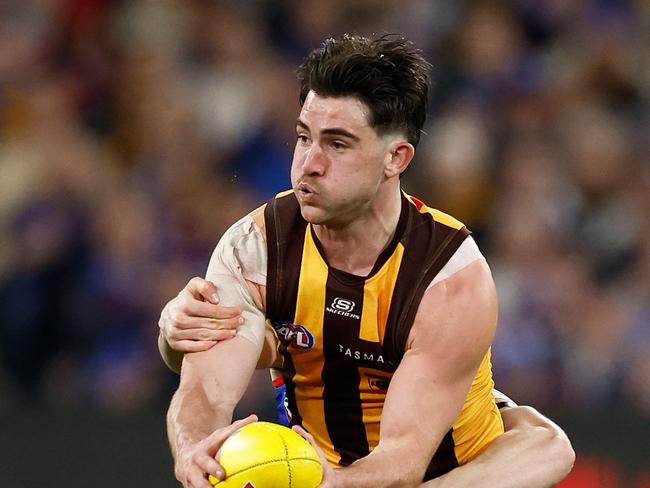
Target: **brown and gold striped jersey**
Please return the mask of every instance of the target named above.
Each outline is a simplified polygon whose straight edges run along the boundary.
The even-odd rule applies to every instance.
[[[379,442],[380,417],[391,378],[405,351],[405,344],[420,302],[428,286],[470,233],[462,223],[408,195],[403,194],[401,214],[393,240],[380,255],[368,276],[356,276],[328,266],[324,253],[311,225],[302,218],[294,192],[284,192],[267,204],[264,213],[268,257],[266,299],[266,316],[277,334],[284,359],[283,374],[287,400],[293,423],[302,425],[311,433],[334,465],[345,466],[368,454]],[[425,480],[436,477],[471,459],[486,445],[504,430],[493,396],[490,354],[488,350],[476,375],[460,415],[443,440],[430,464]]]

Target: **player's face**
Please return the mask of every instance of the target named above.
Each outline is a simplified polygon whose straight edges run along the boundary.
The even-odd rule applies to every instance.
[[[322,97],[312,91],[307,96],[297,121],[297,140],[294,152],[291,174],[292,184],[300,204],[303,217],[313,224],[335,227],[345,226],[370,209],[382,183],[385,179],[384,166],[390,158],[388,143],[368,125],[369,108],[355,97]]]

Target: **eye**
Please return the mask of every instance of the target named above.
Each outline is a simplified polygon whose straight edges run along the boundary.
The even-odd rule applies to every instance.
[[[334,140],[330,143],[332,148],[338,151],[341,150],[343,150],[347,148],[347,144],[339,140]]]
[[[303,134],[297,134],[297,142],[302,145],[308,145],[309,141],[309,137],[307,135]]]

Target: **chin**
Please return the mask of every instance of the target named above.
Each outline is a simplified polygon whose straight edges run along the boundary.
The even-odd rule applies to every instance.
[[[308,222],[313,225],[321,225],[327,221],[326,216],[324,211],[315,207],[309,206],[301,206],[301,213],[303,218]]]

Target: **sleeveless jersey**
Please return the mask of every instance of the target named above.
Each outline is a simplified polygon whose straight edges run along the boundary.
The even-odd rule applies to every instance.
[[[329,267],[322,248],[311,226],[303,219],[294,192],[288,191],[280,194],[266,205],[264,212],[268,255],[266,301],[266,317],[277,334],[283,359],[283,377],[292,423],[301,425],[311,433],[334,465],[345,466],[368,454],[379,442],[380,417],[390,380],[405,351],[405,344],[420,302],[429,284],[470,233],[460,222],[403,193],[400,218],[392,241],[380,255],[368,276],[360,277]],[[451,429],[444,437],[426,472],[425,480],[439,476],[468,461],[504,430],[494,399],[489,350],[477,372],[461,413]]]

